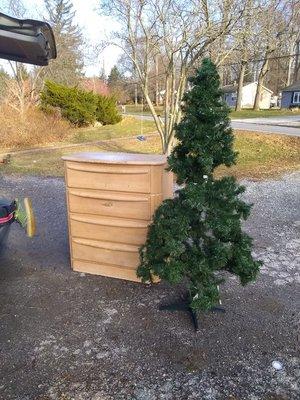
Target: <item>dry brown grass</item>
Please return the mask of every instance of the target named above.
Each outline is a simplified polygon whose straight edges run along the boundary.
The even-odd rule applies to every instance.
[[[222,167],[218,168],[217,175],[225,175],[230,174],[240,178],[264,179],[271,177],[275,177],[290,171],[299,170],[300,166],[300,137],[294,137],[276,134],[268,134],[245,131],[235,131],[235,138],[234,147],[238,154],[237,164],[230,168]]]
[[[265,179],[279,176],[290,171],[299,170],[300,166],[300,138],[281,135],[273,135],[239,131],[235,133],[235,140],[234,147],[239,153],[237,164],[229,169],[222,167],[218,169],[217,176],[228,175],[233,175],[239,179],[245,178],[250,179]],[[99,142],[93,145],[89,144],[83,144],[79,147],[50,150],[40,150],[30,153],[13,155],[10,164],[0,167],[0,175],[10,173],[41,175],[54,176],[63,176],[64,172],[61,156],[68,154],[83,151],[100,151],[150,153],[159,153],[161,149],[159,135],[154,136],[149,136],[146,141],[141,142],[134,138],[123,138]]]
[[[53,114],[45,114],[36,108],[30,108],[23,116],[8,106],[3,106],[0,110],[1,121],[0,136],[0,148],[15,149],[30,147],[63,140],[69,135],[70,131],[69,123],[61,119],[59,115]]]

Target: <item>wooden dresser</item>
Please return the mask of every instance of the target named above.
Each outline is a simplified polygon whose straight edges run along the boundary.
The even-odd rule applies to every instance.
[[[136,270],[139,264],[139,248],[145,241],[148,228],[155,210],[164,199],[173,195],[173,183],[172,174],[166,172],[166,157],[161,155],[154,155],[119,153],[80,153],[64,157],[66,177],[69,232],[72,269],[76,271],[136,281],[140,281],[136,276]]]

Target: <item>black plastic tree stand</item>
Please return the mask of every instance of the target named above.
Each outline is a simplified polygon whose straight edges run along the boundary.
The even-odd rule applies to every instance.
[[[159,310],[162,311],[182,311],[190,313],[191,319],[196,332],[199,331],[199,325],[197,313],[189,306],[190,301],[188,295],[184,296],[182,296],[180,300],[176,302],[159,306]],[[225,313],[226,311],[224,308],[217,306],[212,308],[208,311],[213,312],[218,312]]]

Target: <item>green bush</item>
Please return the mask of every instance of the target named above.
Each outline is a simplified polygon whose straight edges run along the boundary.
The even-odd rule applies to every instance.
[[[50,81],[46,81],[44,88],[41,94],[41,108],[46,112],[54,108],[59,108],[61,113],[62,117],[70,121],[73,125],[80,126],[90,125],[98,121],[105,125],[108,124],[114,124],[120,121],[121,117],[118,112],[115,99],[113,97],[96,95],[91,92],[86,91],[73,87],[69,87]]]
[[[102,123],[104,125],[115,124],[121,121],[122,118],[118,111],[115,98],[112,96],[106,96],[96,95],[96,117],[97,121]]]
[[[79,126],[89,125],[95,122],[96,118],[95,114],[96,106],[93,93],[84,91],[74,87],[71,88],[51,81],[46,81],[44,88],[41,94],[41,106],[45,111],[49,110],[49,107],[59,108],[62,116],[73,124]]]

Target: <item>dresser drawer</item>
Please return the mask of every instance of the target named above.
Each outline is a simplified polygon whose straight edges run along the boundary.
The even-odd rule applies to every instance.
[[[125,165],[115,165],[80,163],[67,162],[67,181],[68,187],[77,188],[83,188],[96,189],[110,191],[116,191],[140,193],[151,193],[151,167],[147,166]]]
[[[85,239],[73,238],[72,241],[73,259],[94,262],[99,264],[103,264],[128,268],[134,270],[136,270],[139,264],[139,246],[108,242]]]
[[[146,239],[149,222],[141,220],[130,220],[122,218],[117,218],[107,217],[85,214],[70,214],[70,230],[72,238],[81,238],[120,243],[140,245],[144,244]]]
[[[91,190],[87,190],[68,188],[68,196],[69,210],[71,213],[90,214],[115,217],[120,218],[128,218],[150,220],[155,210],[162,201],[162,195],[135,194],[115,192],[110,192]]]
[[[89,274],[98,275],[115,278],[127,280],[135,282],[141,282],[141,279],[136,276],[136,270],[131,269],[122,267],[115,266],[104,264],[99,264],[87,261],[77,260],[72,260],[72,268],[74,271],[87,273]]]

